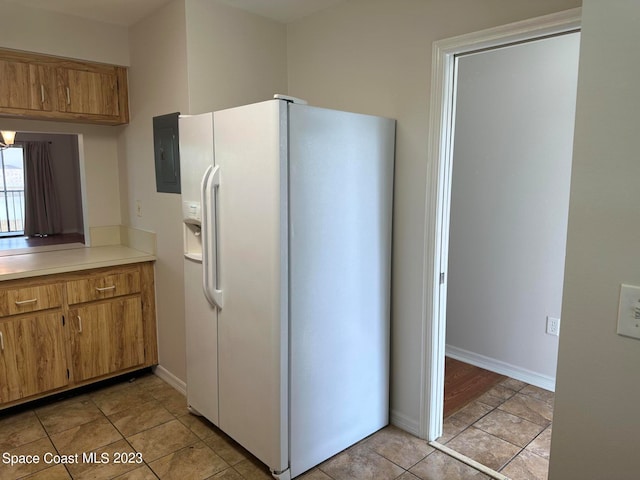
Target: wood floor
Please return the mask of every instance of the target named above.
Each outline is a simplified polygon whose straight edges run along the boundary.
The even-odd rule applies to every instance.
[[[444,398],[444,418],[446,418],[476,399],[499,383],[508,377],[446,357],[445,358],[445,375]]]

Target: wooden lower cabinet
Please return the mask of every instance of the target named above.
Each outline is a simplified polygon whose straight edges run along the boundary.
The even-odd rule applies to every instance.
[[[61,312],[30,315],[4,321],[0,325],[0,403],[10,402],[67,386],[69,382],[65,349],[65,338]]]
[[[80,381],[120,371],[143,364],[145,359],[141,301],[139,296],[130,298],[114,300],[104,302],[70,310],[69,322],[72,330],[70,346],[74,381]]]
[[[90,270],[19,280],[0,282],[0,409],[131,371],[157,364],[157,345],[153,263],[146,263]],[[15,314],[16,308],[27,312]]]

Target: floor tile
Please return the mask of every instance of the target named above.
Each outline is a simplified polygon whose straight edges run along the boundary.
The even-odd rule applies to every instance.
[[[409,472],[405,472],[404,474],[397,478],[399,479],[396,480],[419,480],[419,477],[416,476]]]
[[[106,480],[115,478],[129,472],[139,469],[141,464],[136,462],[141,460],[136,457],[133,458],[134,462],[115,463],[121,453],[135,453],[129,444],[123,439],[92,451],[96,453],[98,459],[104,458],[108,460],[104,463],[99,463],[81,462],[77,464],[69,464],[67,467],[74,480]]]
[[[104,414],[108,416],[134,407],[150,401],[154,399],[150,393],[141,388],[131,384],[127,384],[127,386],[119,389],[108,389],[91,396],[93,401]]]
[[[166,480],[201,479],[205,479],[228,468],[230,466],[202,442],[198,442],[161,458],[148,464],[154,472],[160,479]]]
[[[115,480],[157,480],[157,477],[146,464],[135,469],[118,476],[113,479]]]
[[[115,442],[123,438],[113,425],[105,417],[99,419],[64,431],[51,436],[51,440],[60,454],[67,455],[72,455],[77,453],[88,452]]]
[[[520,451],[520,448],[495,436],[489,434],[474,427],[470,427],[452,440],[446,445],[450,448],[494,470],[498,471]]]
[[[203,417],[201,417],[191,414],[178,416],[178,420],[186,426],[195,434],[201,439],[205,439],[212,436],[216,433],[216,427],[210,422]]]
[[[8,450],[37,440],[46,437],[47,435],[38,418],[33,411],[27,411],[19,414],[10,416],[0,419],[0,451],[4,452]]]
[[[248,458],[237,464],[233,467],[241,476],[244,480],[274,480],[267,467],[254,458]]]
[[[156,375],[152,373],[147,373],[135,378],[132,383],[147,390],[155,388],[159,386],[164,386],[169,385],[165,381]]]
[[[388,426],[371,436],[364,444],[370,449],[405,469],[408,469],[417,463],[434,450],[426,441],[413,436],[393,426]]]
[[[190,445],[198,441],[198,437],[194,434],[177,420],[172,421],[162,424],[127,438],[130,444],[139,452],[143,453],[144,459],[147,463],[152,461]]]
[[[153,400],[113,414],[107,417],[124,436],[130,436],[158,425],[173,420],[175,417],[170,413],[155,400]]]
[[[513,396],[516,392],[515,391],[505,387],[502,385],[497,385],[490,390],[479,397],[477,401],[493,407],[497,407]]]
[[[330,477],[320,470],[316,468],[315,468],[306,473],[299,477],[299,480],[332,480],[331,477]]]
[[[470,426],[467,422],[460,421],[452,417],[449,417],[443,420],[443,435],[436,440],[444,445],[464,430]]]
[[[229,464],[233,466],[241,462],[250,458],[251,454],[245,449],[221,431],[217,430],[213,435],[208,437],[203,441],[218,455]]]
[[[537,399],[553,405],[555,397],[555,393],[532,385],[528,385],[520,391],[520,393],[531,396]]]
[[[501,472],[508,477],[519,480],[548,480],[548,468],[549,464],[548,460],[538,456],[526,450],[524,450],[505,467]]]
[[[552,430],[551,426],[546,429],[539,435],[528,445],[527,444],[526,450],[531,452],[539,456],[544,458],[549,459],[550,446],[551,440]]]
[[[169,395],[176,393],[183,394],[175,389],[175,388],[163,381],[159,383],[152,385],[142,385],[141,389],[142,388],[153,396],[157,400],[161,400]]]
[[[435,451],[412,468],[410,469],[410,473],[423,480],[465,480],[469,479],[478,480],[485,477],[480,475],[478,471],[459,461],[439,451]]]
[[[36,413],[47,432],[50,435],[96,420],[104,416],[102,413],[89,397],[90,396],[83,395],[49,405],[36,409]]]
[[[497,408],[499,409],[521,417],[529,421],[546,427],[552,422],[553,412],[553,407],[547,403],[530,396],[521,394],[517,394]]]
[[[403,469],[363,445],[350,448],[339,454],[320,465],[320,469],[335,480],[377,480],[394,479],[401,475],[404,471]]]
[[[489,406],[482,403],[476,401],[468,405],[449,417],[457,422],[462,425],[471,425],[494,409]]]
[[[511,378],[507,378],[507,379],[501,382],[500,385],[507,388],[517,392],[527,386],[528,385],[524,382]]]
[[[21,480],[71,480],[72,477],[69,474],[66,468],[61,464],[59,464],[45,469],[28,476],[22,478]]]
[[[536,437],[545,428],[539,425],[501,410],[494,410],[473,425],[473,426],[518,446],[524,447]]]
[[[190,413],[187,407],[187,402],[186,397],[176,390],[172,389],[173,390],[156,398],[158,402],[171,413],[177,416],[181,416],[186,415]]]
[[[234,468],[229,468],[225,470],[210,477],[206,480],[245,480]]]
[[[246,450],[205,419],[188,414],[186,397],[155,375],[146,374],[130,382],[121,382],[87,394],[52,403],[36,410],[0,418],[0,450],[18,454],[42,454],[46,451],[64,453],[106,453],[111,461],[105,464],[49,465],[43,464],[9,467],[0,464],[0,479],[62,480],[85,479],[154,480],[158,478],[190,478],[228,480],[272,480],[269,470]],[[494,469],[503,468],[502,472],[515,480],[546,480],[551,432],[553,393],[509,378],[490,390],[476,401],[444,420],[444,434],[438,441]],[[489,478],[395,427],[387,427],[301,476],[300,480],[452,480],[460,478],[477,480]],[[152,465],[133,463],[115,464],[114,453],[128,452],[135,454],[137,449],[142,455],[142,459]]]
[[[44,454],[48,452],[56,455],[56,451],[50,440],[46,437],[36,441],[13,448],[8,451],[11,455],[37,455],[40,460],[38,463],[17,463],[13,465],[7,464],[2,464],[2,468],[0,468],[0,480],[14,480],[48,468],[50,465],[44,463],[43,458]]]

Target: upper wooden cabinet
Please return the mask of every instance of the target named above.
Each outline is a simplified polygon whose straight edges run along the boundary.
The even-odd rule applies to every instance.
[[[51,68],[46,65],[19,60],[0,59],[0,108],[4,109],[26,111],[52,111],[51,94]]]
[[[129,122],[128,107],[127,72],[125,67],[72,60],[0,49],[0,115],[5,116],[115,125],[124,124]]]

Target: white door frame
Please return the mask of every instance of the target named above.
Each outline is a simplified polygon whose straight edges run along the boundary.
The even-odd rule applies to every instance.
[[[423,273],[423,284],[425,288],[423,295],[422,330],[423,334],[421,365],[420,437],[433,441],[442,435],[443,416],[444,367],[448,262],[450,197],[455,105],[455,56],[462,54],[579,30],[581,23],[581,9],[577,8],[553,14],[434,42],[432,52],[432,78],[428,160],[429,166],[426,185],[425,222],[425,257]]]

